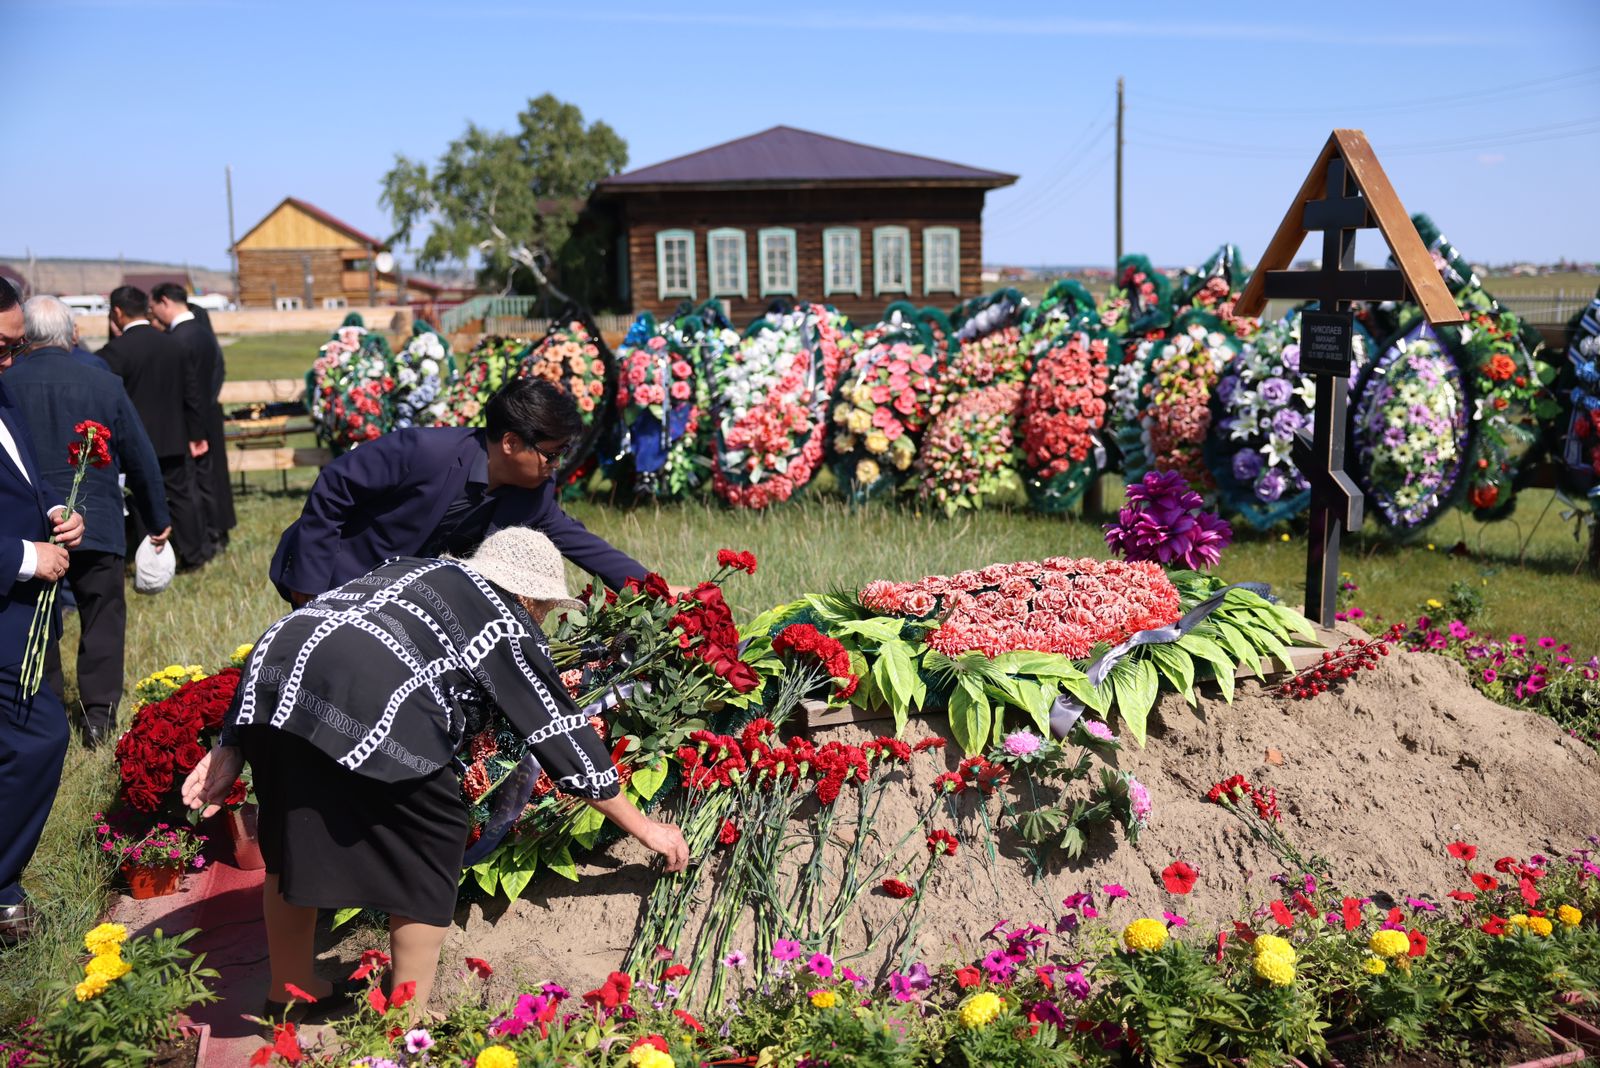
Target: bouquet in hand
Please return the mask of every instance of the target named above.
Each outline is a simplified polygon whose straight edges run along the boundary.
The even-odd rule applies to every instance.
[[[98,422],[86,420],[75,425],[74,430],[80,437],[68,444],[69,463],[74,467],[73,480],[60,521],[66,522],[74,513],[82,482],[89,467],[104,468],[111,463],[109,429]],[[37,603],[24,652],[21,680],[23,697],[30,697],[38,691],[42,682],[58,587],[58,583],[51,583],[42,593]]]

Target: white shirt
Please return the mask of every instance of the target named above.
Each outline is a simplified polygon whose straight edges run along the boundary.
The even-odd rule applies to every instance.
[[[7,424],[0,419],[0,443],[22,477],[31,484],[17,444]],[[32,541],[22,539],[22,557],[17,576],[19,582],[33,579],[37,570],[37,552]],[[63,507],[58,506],[50,511],[52,516]]]
[[[193,313],[186,310],[181,314],[173,318],[166,326],[166,331],[171,332],[176,326],[185,322],[193,320],[195,317]]]
[[[136,326],[143,325],[151,325],[149,319],[137,319],[124,324],[122,330],[124,332]]]

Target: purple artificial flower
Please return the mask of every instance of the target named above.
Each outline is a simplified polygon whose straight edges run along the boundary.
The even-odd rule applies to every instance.
[[[930,971],[924,963],[919,961],[913,963],[906,973],[907,978],[912,990],[920,992],[930,989],[933,985],[933,977]]]
[[[733,950],[723,959],[723,963],[727,968],[737,969],[743,967],[748,961],[747,955],[742,950]]]
[[[435,1043],[428,1031],[418,1028],[407,1032],[404,1037],[406,1051],[411,1054],[417,1054],[425,1051],[432,1047]]]
[[[1188,922],[1185,918],[1169,911],[1163,911],[1162,916],[1170,928],[1174,928],[1187,926]]]
[[[1258,393],[1263,403],[1271,407],[1279,407],[1288,403],[1293,393],[1293,387],[1286,379],[1274,376],[1263,381],[1258,389]]]
[[[916,996],[909,977],[901,973],[893,973],[889,979],[889,988],[894,999],[900,1002],[908,1002],[913,1000]]]
[[[1235,478],[1241,482],[1252,482],[1261,470],[1263,462],[1261,454],[1254,449],[1243,449],[1234,455],[1232,462],[1232,471]]]
[[[1274,469],[1267,469],[1260,477],[1255,484],[1254,491],[1258,499],[1265,503],[1273,503],[1281,498],[1287,486],[1286,479],[1282,473]]]
[[[1218,380],[1216,387],[1216,393],[1219,400],[1223,405],[1228,405],[1239,388],[1241,380],[1238,375],[1228,374]]]
[[[1300,349],[1298,344],[1291,343],[1284,346],[1281,352],[1281,359],[1284,366],[1292,372],[1298,372],[1300,368]]]
[[[1287,438],[1291,438],[1300,430],[1306,426],[1307,421],[1303,415],[1292,408],[1282,408],[1273,417],[1272,423],[1273,431],[1280,436]]]
[[[981,965],[990,980],[994,982],[1003,984],[1009,982],[1016,972],[1016,963],[1006,951],[1001,949],[996,949],[983,958]]]
[[[1137,823],[1144,824],[1148,822],[1153,806],[1147,788],[1134,777],[1129,776],[1128,784],[1130,803],[1133,816]]]
[[[1120,510],[1117,522],[1106,526],[1107,545],[1128,561],[1153,561],[1163,565],[1175,564],[1192,569],[1213,566],[1232,539],[1232,527],[1215,514],[1203,511],[1205,501],[1175,472],[1151,471],[1141,481],[1126,488],[1126,506]]]

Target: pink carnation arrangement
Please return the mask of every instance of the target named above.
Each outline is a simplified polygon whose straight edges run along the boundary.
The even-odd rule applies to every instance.
[[[1020,330],[1014,326],[1007,326],[972,340],[963,342],[941,377],[933,407],[935,415],[974,390],[996,384],[1021,383],[1026,376],[1026,359]]]
[[[1015,426],[1022,401],[1022,386],[1014,382],[989,386],[964,395],[936,418],[926,434],[916,462],[918,496],[922,501],[940,506],[951,516],[962,508],[977,508],[1003,484],[1005,473],[1013,468],[1015,457]]]
[[[917,451],[917,441],[930,420],[939,369],[934,358],[919,345],[900,339],[887,338],[858,351],[852,366],[841,378],[830,419],[834,425],[833,450],[836,474],[848,494],[860,498],[873,490],[887,474],[895,482],[911,465]]]
[[[823,456],[826,405],[838,378],[842,334],[834,314],[820,304],[803,305],[748,338],[715,372],[715,385],[724,402],[718,424],[713,489],[734,507],[762,508],[787,500],[812,479]]]
[[[1025,462],[1032,476],[1043,481],[1064,473],[1088,459],[1094,446],[1093,433],[1104,426],[1107,407],[1105,399],[1110,371],[1107,361],[1108,342],[1105,337],[1092,338],[1081,331],[1058,338],[1038,359],[1023,398],[1023,449]]]
[[[1158,564],[1055,557],[1046,560],[999,564],[950,576],[930,576],[915,582],[874,581],[860,590],[859,603],[872,611],[941,623],[925,640],[933,649],[951,656],[977,649],[990,657],[1014,650],[1033,650],[1084,659],[1098,643],[1116,644],[1140,631],[1173,624],[1181,614],[1179,593]]]
[[[1221,373],[1237,353],[1228,337],[1197,321],[1166,343],[1159,343],[1146,392],[1148,403],[1141,422],[1148,437],[1148,455],[1157,471],[1174,471],[1203,493],[1215,490],[1216,482],[1204,460],[1203,448],[1211,423],[1210,397]]]

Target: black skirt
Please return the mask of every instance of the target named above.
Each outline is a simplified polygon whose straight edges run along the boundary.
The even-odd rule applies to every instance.
[[[466,840],[471,827],[455,770],[448,765],[423,778],[396,782],[378,781],[343,767],[313,745],[285,731],[262,725],[243,728],[238,737],[251,771],[259,809],[259,841],[267,872],[278,876],[281,896],[292,905],[325,908],[361,907],[440,926],[452,923]]]

